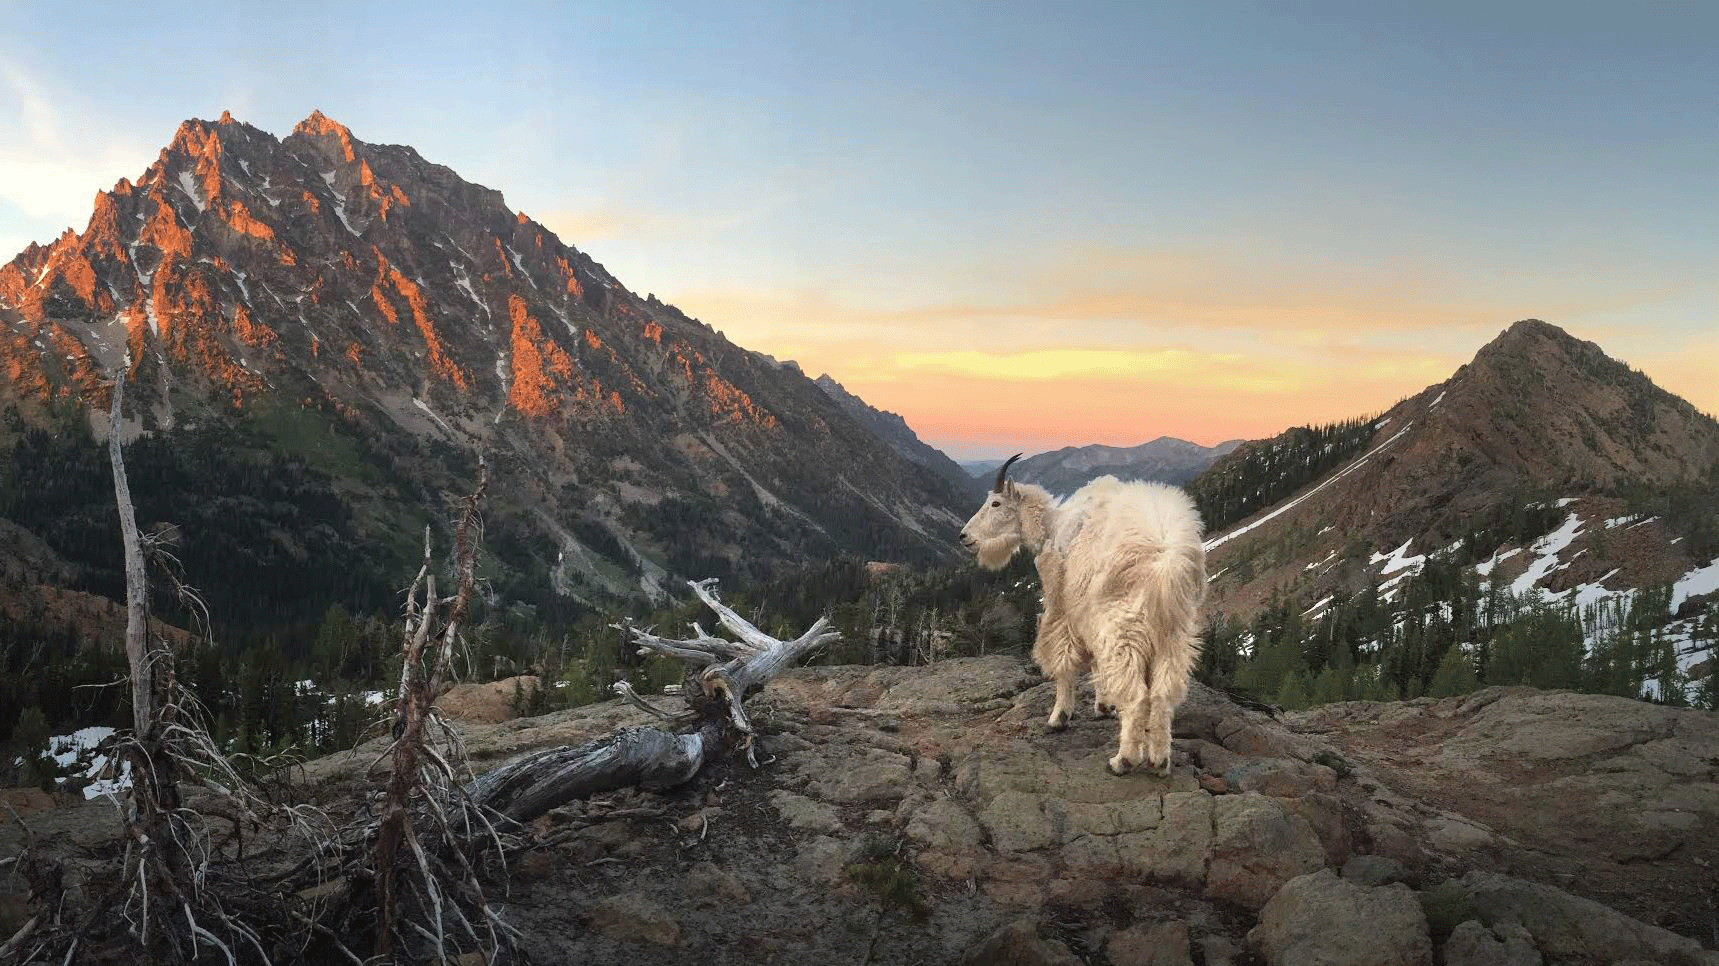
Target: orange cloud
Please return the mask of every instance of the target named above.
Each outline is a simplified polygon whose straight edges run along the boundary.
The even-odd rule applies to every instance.
[[[875,381],[861,375],[845,384],[873,405],[903,413],[917,432],[929,441],[965,453],[994,453],[1009,449],[1033,451],[1085,443],[1132,445],[1166,434],[1209,444],[1227,439],[1268,437],[1293,424],[1338,420],[1384,409],[1405,393],[1403,388],[1387,382],[1332,381],[1300,389],[1293,395],[1245,396],[1226,386],[1207,386],[1189,382],[1168,385],[1146,380],[1082,378],[1035,384],[1029,391],[1010,381],[966,375]]]
[[[1290,425],[1343,419],[1382,410],[1401,398],[1448,377],[1468,357],[1355,346],[1324,352],[1262,348],[1258,352],[1207,351],[1187,346],[1107,349],[1044,347],[1014,351],[948,350],[902,351],[873,342],[848,341],[837,344],[801,343],[787,352],[809,373],[829,372],[871,404],[900,413],[925,439],[967,453],[986,453],[1010,447],[1032,450],[1094,442],[1125,446],[1167,434],[1205,442],[1273,435]]]
[[[970,452],[1099,442],[1128,445],[1166,433],[1205,442],[1272,435],[1292,424],[1338,420],[1376,411],[1447,377],[1493,335],[1518,318],[1575,319],[1578,334],[1593,338],[1613,320],[1701,286],[1672,279],[1648,280],[1629,272],[1634,287],[1549,285],[1460,279],[1451,271],[1401,261],[1348,267],[1244,260],[1221,252],[1090,249],[1010,265],[905,267],[880,285],[874,272],[860,288],[736,289],[677,293],[672,301],[748,346],[798,361],[809,373],[828,372],[873,404],[899,412],[926,438]],[[1693,353],[1653,362],[1648,371],[1710,412],[1719,402],[1719,358]]]
[[[1387,334],[1448,336],[1457,331],[1480,335],[1525,317],[1556,319],[1592,316],[1664,298],[1667,290],[1637,290],[1582,296],[1459,299],[1409,291],[1373,291],[1363,288],[1321,290],[1314,284],[1257,281],[1203,284],[1197,280],[1105,290],[1071,287],[1061,293],[1037,298],[1031,293],[1003,293],[993,299],[967,299],[904,305],[862,304],[820,291],[707,290],[676,293],[672,300],[696,316],[719,321],[744,344],[765,345],[814,330],[825,335],[868,335],[910,341],[932,338],[944,346],[1043,343],[1056,336],[1058,341],[1116,341],[1119,335],[1165,332],[1265,332],[1291,342],[1316,345],[1336,337],[1349,339]]]

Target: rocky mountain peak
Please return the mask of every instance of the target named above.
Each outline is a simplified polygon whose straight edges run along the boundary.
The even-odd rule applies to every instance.
[[[330,138],[343,146],[347,161],[353,160],[351,144],[355,141],[349,128],[316,109],[293,128],[292,134],[312,139]]]
[[[222,122],[186,121],[144,174],[96,197],[88,227],[0,264],[0,400],[33,420],[68,402],[104,406],[105,385],[130,357],[132,425],[145,433],[281,411],[382,448],[399,439],[464,453],[520,454],[519,500],[530,506],[575,485],[583,499],[552,510],[548,560],[613,594],[657,579],[672,543],[701,546],[731,567],[801,558],[815,547],[882,558],[947,554],[965,502],[958,485],[902,458],[795,368],[771,365],[670,305],[633,294],[597,262],[487,189],[401,146],[365,144],[337,122],[316,111],[283,140],[224,114]],[[572,535],[574,518],[634,576],[619,577]],[[712,523],[687,527],[696,506]]]
[[[1572,367],[1584,370],[1593,378],[1612,379],[1627,378],[1630,373],[1628,366],[1610,357],[1595,343],[1577,338],[1558,326],[1536,319],[1526,319],[1514,323],[1478,351],[1467,368],[1510,372],[1525,369],[1546,372]]]
[[[1066,495],[1102,475],[1113,475],[1125,480],[1147,480],[1182,485],[1195,478],[1215,461],[1235,449],[1239,440],[1208,447],[1170,436],[1160,436],[1152,441],[1134,446],[1092,444],[1036,454],[1018,463],[1011,472],[1014,479],[1043,486],[1055,493]]]
[[[1358,590],[1369,580],[1400,579],[1426,555],[1467,539],[1494,541],[1470,552],[1510,552],[1487,528],[1557,499],[1588,524],[1627,513],[1618,492],[1693,485],[1719,467],[1719,424],[1601,349],[1539,319],[1512,324],[1448,379],[1404,400],[1380,416],[1353,421],[1310,444],[1303,429],[1245,446],[1193,484],[1211,499],[1222,494],[1273,494],[1238,518],[1224,519],[1214,530],[1212,564],[1215,571],[1244,558],[1250,563],[1214,580],[1214,599],[1227,611],[1244,612],[1285,591],[1311,602]],[[1703,563],[1649,522],[1633,542],[1589,543],[1572,548],[1564,566],[1523,579],[1522,592],[1543,576],[1562,589],[1584,583],[1637,587],[1682,575]],[[1528,562],[1519,559],[1500,571],[1515,578]]]

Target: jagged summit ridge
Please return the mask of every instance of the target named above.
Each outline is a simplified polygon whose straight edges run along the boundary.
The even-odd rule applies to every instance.
[[[694,539],[738,565],[748,543],[771,547],[762,558],[802,557],[813,546],[879,556],[949,552],[954,513],[966,500],[890,451],[795,369],[771,366],[673,307],[632,293],[597,262],[524,213],[510,209],[499,191],[470,182],[405,146],[368,143],[317,110],[283,139],[231,117],[183,122],[149,169],[96,196],[86,229],[25,250],[0,268],[0,404],[17,405],[29,420],[67,403],[104,404],[104,383],[130,358],[132,422],[146,432],[284,406],[373,439],[400,433],[469,451],[517,452],[531,468],[533,500],[576,484],[586,496],[574,513],[600,520],[633,571],[668,552],[626,550],[641,530],[672,530],[651,508],[740,500],[726,524],[751,535],[737,542],[707,531]],[[584,576],[618,589],[614,575],[592,564]],[[576,542],[567,528],[553,540]]]

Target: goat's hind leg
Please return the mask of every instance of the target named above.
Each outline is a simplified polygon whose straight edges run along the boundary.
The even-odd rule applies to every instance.
[[[1167,777],[1171,771],[1171,751],[1174,713],[1186,696],[1193,655],[1197,653],[1198,642],[1190,637],[1160,655],[1152,664],[1148,682],[1150,708],[1146,722],[1146,763],[1157,773]]]
[[[1120,720],[1117,754],[1106,762],[1107,770],[1114,775],[1126,775],[1148,759],[1149,722],[1152,716],[1152,703],[1142,686],[1137,694],[1117,702],[1116,713]]]
[[[1100,653],[1095,683],[1104,701],[1114,707],[1120,722],[1117,754],[1106,762],[1107,771],[1115,775],[1126,775],[1146,759],[1150,697],[1142,656],[1137,649],[1127,643],[1119,641]]]
[[[1093,711],[1096,718],[1115,717],[1118,713],[1118,708],[1103,691],[1095,688]]]

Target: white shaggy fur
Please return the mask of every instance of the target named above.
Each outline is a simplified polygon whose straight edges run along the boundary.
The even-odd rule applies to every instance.
[[[1034,557],[1045,595],[1032,656],[1046,675],[1056,680],[1057,696],[1047,726],[1062,729],[1071,713],[1078,676],[1093,670],[1098,710],[1113,707],[1121,719],[1118,754],[1108,763],[1112,773],[1123,774],[1144,762],[1166,775],[1170,768],[1171,718],[1187,692],[1187,680],[1199,654],[1199,612],[1206,590],[1202,524],[1190,496],[1180,488],[1154,483],[1122,482],[1108,475],[1095,480],[1059,502],[1041,487],[1003,480],[1007,465],[998,473],[998,486],[962,530],[962,538],[983,567],[999,570],[1023,545]]]

